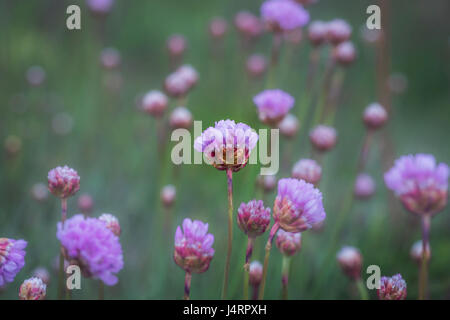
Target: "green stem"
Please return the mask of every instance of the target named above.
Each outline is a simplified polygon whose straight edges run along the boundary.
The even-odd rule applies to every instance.
[[[226,171],[227,177],[228,203],[228,244],[226,260],[225,266],[223,286],[222,295],[222,300],[227,299],[227,295],[228,283],[230,263],[232,250],[232,228],[233,222],[232,224],[233,216],[232,218],[233,212],[232,189],[232,169],[228,167]]]
[[[362,278],[361,278],[356,281],[356,285],[361,298],[361,300],[369,300],[368,293],[366,288],[364,284],[364,282]]]
[[[190,272],[186,272],[185,275],[184,295],[184,300],[190,300],[190,294],[191,280],[192,276]]]
[[[274,225],[273,225],[269,235],[269,238],[266,245],[265,251],[265,255],[263,267],[263,272],[258,299],[261,300],[264,298],[264,293],[267,274],[268,264],[269,259],[270,255],[270,251],[272,246],[272,242],[274,237],[276,233],[279,228],[279,225],[276,221]]]
[[[287,256],[283,256],[282,263],[282,299],[284,300],[288,300],[288,286],[289,272],[291,259]]]
[[[61,300],[63,299],[64,295],[64,264],[63,248],[61,244],[60,250],[59,263],[58,285],[58,299]],[[67,199],[62,197],[61,202],[61,225],[63,229],[64,225],[67,218]]]
[[[249,263],[253,250],[254,238],[252,237],[248,237],[246,254],[244,268],[244,292],[243,297],[244,295],[244,300],[248,300],[249,276]]]
[[[428,271],[428,262],[426,253],[427,251],[426,249],[429,245],[429,240],[430,226],[431,222],[430,215],[427,214],[422,217],[422,258],[420,271],[419,286],[419,300],[427,300]]]

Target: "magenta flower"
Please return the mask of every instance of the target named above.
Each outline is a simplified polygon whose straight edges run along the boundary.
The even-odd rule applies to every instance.
[[[92,197],[88,194],[82,194],[78,199],[78,200],[77,204],[79,209],[83,214],[87,214],[91,213],[93,208],[94,202]]]
[[[185,51],[187,46],[187,42],[184,36],[179,34],[174,34],[169,37],[167,41],[167,48],[171,57],[178,57],[182,55]]]
[[[24,240],[17,240],[6,238],[0,238],[0,288],[12,282],[19,271],[24,267],[25,263],[25,256],[26,254],[25,249],[28,243]]]
[[[203,132],[202,135],[196,138],[194,144],[195,150],[204,153],[206,160],[216,168],[220,170],[232,169],[235,173],[247,165],[251,150],[255,147],[259,136],[247,125],[243,123],[236,123],[232,120],[222,120],[215,123],[215,127],[210,127]]]
[[[36,277],[32,277],[32,278],[25,280],[21,285],[19,289],[19,299],[22,300],[41,300],[45,299],[46,293],[46,285],[42,280],[41,278]]]
[[[294,104],[295,100],[292,96],[285,92],[279,89],[273,89],[271,90],[266,90],[260,93],[253,98],[253,101],[257,108],[258,108],[259,118],[262,122],[272,126],[276,126],[287,114]]]
[[[263,21],[270,30],[274,32],[282,32],[291,30],[302,27],[309,22],[309,13],[304,9],[302,5],[298,4],[291,0],[268,0],[263,3],[261,7],[261,17]]]
[[[266,57],[260,54],[253,54],[247,59],[246,66],[247,71],[250,76],[256,78],[260,77],[265,73],[267,66]]]
[[[407,293],[407,286],[405,282],[400,274],[397,274],[391,277],[387,277],[383,276],[380,280],[380,289],[377,290],[377,294],[380,300],[402,300],[406,299]]]
[[[300,125],[299,121],[295,115],[288,113],[280,123],[278,124],[279,128],[281,134],[287,138],[294,138],[297,133],[299,129]]]
[[[262,31],[262,25],[258,17],[251,13],[247,11],[241,11],[236,14],[234,21],[235,26],[242,35],[247,38],[252,38],[256,37],[260,35]]]
[[[385,173],[384,178],[386,184],[402,202],[406,209],[414,213],[424,215],[428,214],[432,215],[442,210],[447,205],[448,183],[449,169],[445,163],[436,164],[435,158],[431,155],[427,154],[411,155],[403,156],[396,160],[394,166],[389,171]]]
[[[345,20],[339,19],[335,19],[327,23],[327,39],[331,44],[336,45],[338,44],[349,40],[352,32],[352,28]]]
[[[90,10],[95,13],[100,14],[104,14],[108,13],[111,9],[112,5],[114,4],[114,0],[87,0],[86,2]]]
[[[84,276],[89,277],[98,278],[107,285],[111,286],[116,284],[118,280],[115,274],[119,272],[123,267],[123,258],[122,249],[118,237],[110,230],[109,230],[104,222],[94,218],[85,218],[82,214],[78,214],[65,221],[64,226],[59,222],[57,226],[57,237],[60,241],[62,245],[65,258],[71,263],[79,266]]]
[[[284,230],[290,232],[303,232],[325,219],[326,215],[322,202],[322,193],[311,184],[301,180],[290,178],[279,179],[278,186],[278,194],[275,200],[273,211],[273,215],[276,223]]]
[[[356,248],[348,246],[344,246],[337,254],[337,260],[344,274],[348,276],[351,279],[355,281],[359,280],[361,278],[362,260],[362,256],[359,250]]]
[[[301,159],[296,163],[294,165],[292,171],[292,177],[300,180],[304,180],[309,183],[315,185],[319,182],[321,178],[322,172],[321,166],[314,160],[310,159]]]
[[[375,190],[375,183],[373,179],[370,175],[363,173],[358,175],[355,182],[354,191],[355,196],[359,198],[364,199],[368,198],[374,194]]]
[[[344,66],[347,66],[351,64],[356,58],[356,51],[355,47],[353,43],[349,41],[347,41],[339,44],[334,48],[333,52],[333,56],[335,60],[335,61]]]
[[[208,224],[198,220],[193,221],[188,218],[183,220],[182,228],[178,225],[175,235],[175,244],[174,259],[177,265],[189,273],[203,273],[207,270],[214,255],[214,250],[212,247],[214,240],[214,236],[208,233]]]
[[[141,102],[140,106],[142,111],[155,117],[161,117],[164,113],[168,106],[169,102],[167,96],[163,93],[157,90],[151,90],[143,96]]]
[[[281,229],[277,231],[277,236],[275,241],[277,247],[283,255],[288,256],[292,256],[299,251],[300,251],[301,247],[301,233],[299,232],[297,233],[287,232]]]
[[[314,21],[309,25],[308,32],[308,38],[310,42],[311,42],[313,46],[319,46],[323,43],[325,42],[327,34],[328,28],[327,23],[326,23],[322,21]]]
[[[383,106],[382,106],[378,103],[373,103],[366,107],[364,111],[363,116],[363,120],[365,124],[369,129],[373,129],[373,130],[381,128],[386,122],[388,120],[388,116],[387,112]]]
[[[220,17],[215,17],[210,21],[209,28],[209,32],[212,38],[217,39],[223,38],[223,37],[227,31],[228,27],[228,23],[227,22],[224,18]]]
[[[238,208],[237,221],[239,228],[249,237],[253,238],[257,236],[262,235],[266,230],[270,223],[270,208],[265,208],[262,200],[252,200],[247,203],[241,203],[240,207]]]
[[[98,219],[103,222],[108,229],[113,232],[113,234],[119,237],[121,233],[121,228],[119,222],[119,220],[113,215],[109,213],[102,213]]]
[[[310,140],[312,144],[317,150],[322,151],[327,151],[333,148],[336,144],[337,138],[337,134],[335,128],[324,125],[319,125],[312,129],[309,135]]]
[[[183,128],[185,129],[189,129],[192,125],[193,120],[191,112],[187,108],[182,106],[177,106],[172,112],[169,119],[170,125],[173,129]]]
[[[198,81],[199,77],[198,73],[194,67],[190,65],[183,65],[177,69],[176,72],[187,84],[189,88],[190,89],[195,86]]]
[[[163,187],[160,193],[160,198],[164,206],[168,208],[172,206],[174,204],[176,197],[176,187],[170,184]]]
[[[249,281],[252,286],[259,286],[259,283],[260,285],[262,279],[263,267],[259,261],[253,261],[250,263],[249,270]]]
[[[70,168],[67,165],[63,167],[59,166],[49,171],[48,176],[48,187],[50,192],[56,196],[64,199],[74,195],[78,191],[80,187],[80,178],[78,174],[74,169]]]

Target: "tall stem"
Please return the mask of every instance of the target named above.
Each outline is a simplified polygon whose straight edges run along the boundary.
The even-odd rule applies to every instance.
[[[361,278],[356,281],[356,285],[361,298],[361,300],[368,300],[368,293],[363,281],[362,278]]]
[[[248,300],[249,278],[249,262],[252,254],[253,248],[254,238],[252,237],[248,237],[247,247],[245,260],[244,271],[244,290],[243,297],[244,295],[244,300]]]
[[[282,298],[283,300],[287,300],[288,298],[288,281],[289,277],[290,261],[291,261],[290,257],[286,256],[283,256],[282,265]]]
[[[186,272],[185,275],[184,293],[184,300],[190,300],[190,292],[191,280],[192,276],[190,272]]]
[[[420,271],[419,288],[419,300],[423,300],[427,299],[427,294],[428,272],[427,257],[426,252],[427,252],[426,248],[428,248],[429,244],[430,223],[431,223],[430,215],[427,214],[422,217],[422,258]]]
[[[278,33],[274,33],[273,36],[270,64],[269,67],[267,79],[266,88],[272,88],[275,84],[275,78],[276,68],[278,64],[281,46],[282,42],[282,38],[280,34]]]
[[[268,264],[269,259],[270,255],[270,251],[272,246],[272,242],[274,237],[276,233],[279,228],[279,225],[276,221],[274,225],[273,225],[269,235],[269,238],[266,245],[265,250],[265,255],[263,267],[263,272],[261,284],[258,298],[261,300],[264,298],[264,292],[267,274]]]
[[[60,248],[59,265],[58,286],[58,298],[59,300],[63,299],[64,293],[64,262],[63,249],[62,244]],[[67,216],[67,199],[62,197],[61,202],[61,225],[63,229]]]
[[[231,256],[232,250],[232,218],[233,212],[232,189],[232,169],[228,167],[226,171],[227,177],[228,201],[228,244],[226,260],[225,266],[223,286],[222,295],[222,299],[226,299],[227,297],[228,283],[230,263]]]

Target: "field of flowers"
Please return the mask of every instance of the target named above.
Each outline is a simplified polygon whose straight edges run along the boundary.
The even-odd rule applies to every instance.
[[[167,0],[144,1],[96,0],[80,1],[81,30],[68,30],[66,25],[68,1],[32,0],[24,2],[0,1],[1,54],[0,58],[0,299],[273,299],[450,299],[450,217],[447,203],[450,119],[448,1],[274,0],[185,1]],[[381,8],[381,30],[368,30],[366,8],[375,3]],[[280,163],[275,175],[261,175],[261,152]],[[80,288],[65,290],[66,277],[81,270]],[[188,159],[203,156],[202,164],[175,164],[174,153]],[[173,133],[189,134],[183,141],[190,147],[179,154]],[[380,289],[367,288],[370,278],[380,268]],[[279,138],[268,142],[262,129],[279,131]],[[257,164],[252,163],[252,150],[259,155]]]

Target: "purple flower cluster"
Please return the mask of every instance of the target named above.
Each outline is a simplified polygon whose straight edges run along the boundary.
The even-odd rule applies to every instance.
[[[64,228],[60,222],[57,226],[57,237],[60,241],[64,250],[64,256],[70,263],[78,265],[81,269],[84,276],[98,278],[106,284],[111,286],[116,284],[118,280],[115,274],[119,272],[123,267],[123,258],[122,249],[118,237],[109,229],[103,221],[93,218],[85,218],[80,213],[65,221]]]
[[[253,98],[254,103],[258,109],[259,117],[262,122],[272,126],[276,126],[287,114],[294,104],[295,100],[292,96],[285,92],[279,89],[274,89],[270,90],[266,90],[260,93]]]
[[[436,164],[435,158],[431,155],[427,154],[411,155],[403,156],[396,160],[394,166],[383,177],[388,188],[394,191],[395,195],[400,198],[404,206],[411,212],[419,214],[435,214],[444,208],[447,203],[449,168],[445,163]]]
[[[66,198],[72,196],[79,190],[80,186],[80,178],[78,174],[74,169],[70,168],[67,165],[63,167],[59,166],[49,171],[48,176],[48,187],[51,193],[58,197],[62,198]]]
[[[24,240],[17,240],[6,238],[0,238],[0,287],[12,282],[17,274],[23,267],[25,264],[25,249],[28,243]]]
[[[315,160],[309,159],[302,159],[295,163],[292,170],[292,177],[300,180],[304,180],[309,183],[316,185],[321,179],[322,171],[321,167]]]
[[[253,238],[262,234],[265,232],[270,223],[270,208],[265,208],[262,200],[252,200],[247,203],[242,203],[238,209],[237,220],[239,228],[249,237]]]
[[[195,139],[194,144],[195,151],[203,152],[207,162],[220,170],[225,170],[229,168],[236,172],[247,165],[251,150],[255,147],[259,136],[247,125],[243,123],[236,123],[232,120],[222,120],[215,123],[215,126],[207,128],[201,135]]]
[[[302,27],[309,22],[309,13],[304,9],[302,5],[298,4],[291,0],[268,0],[263,3],[261,7],[261,16],[263,21],[272,32],[282,32],[291,30]]]
[[[208,224],[198,220],[193,221],[189,218],[183,219],[182,228],[178,225],[175,235],[175,244],[174,259],[177,265],[179,266],[187,272],[192,273],[201,273],[207,270],[214,255],[214,250],[212,247],[214,240],[214,236],[208,233]]]
[[[377,294],[380,300],[402,300],[406,299],[407,293],[407,286],[405,281],[399,273],[391,277],[387,277],[383,276],[380,280],[380,289],[377,290]]]
[[[274,204],[273,213],[275,222],[279,224],[282,229],[289,232],[302,232],[310,228],[315,224],[324,220],[326,216],[322,202],[322,193],[311,184],[301,180],[290,178],[279,179],[278,186],[278,193]]]

